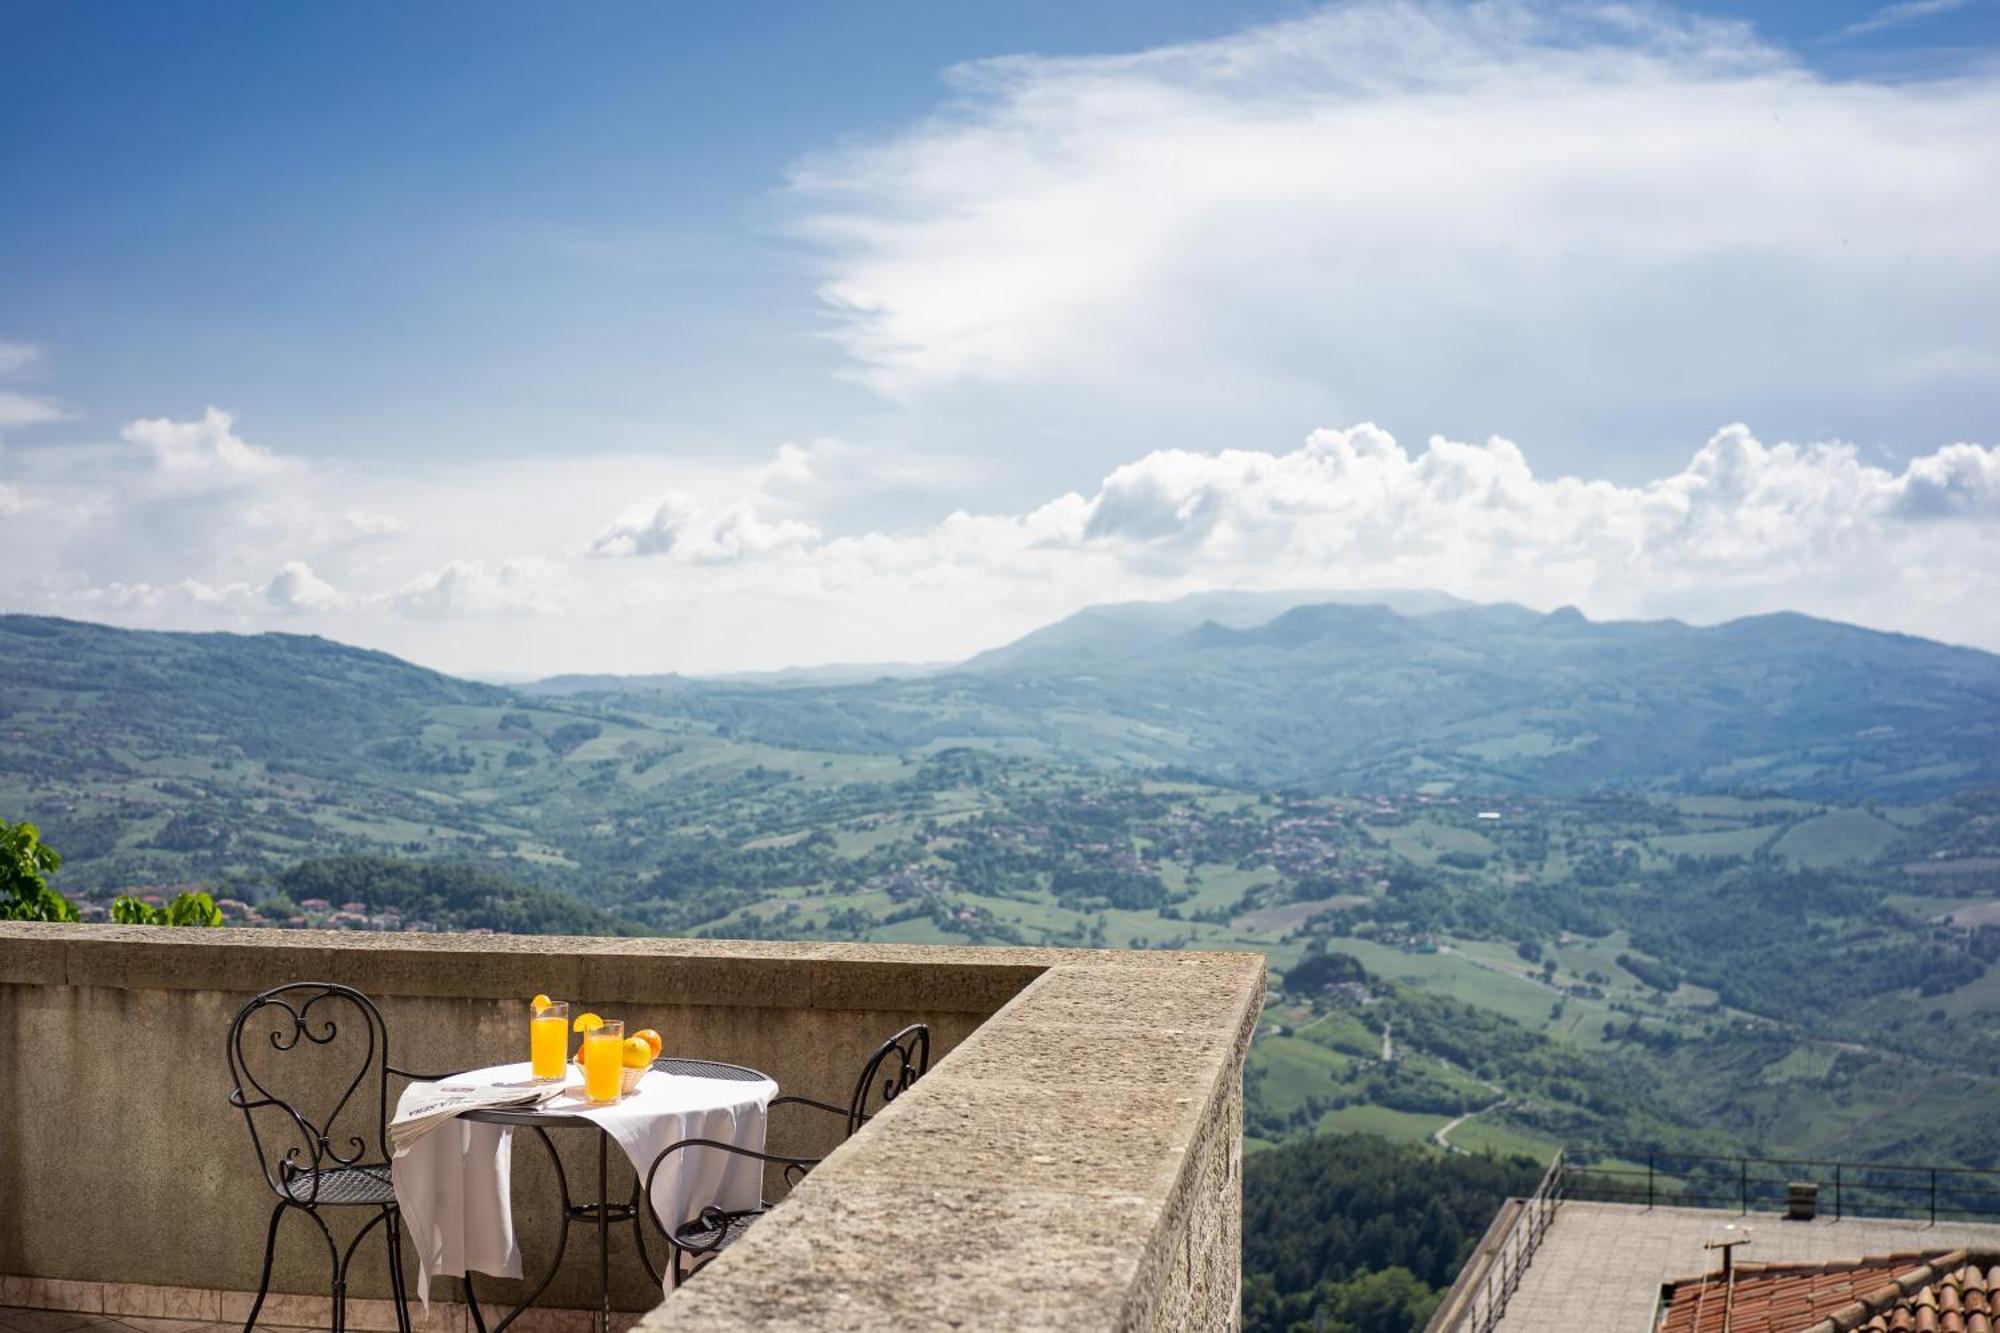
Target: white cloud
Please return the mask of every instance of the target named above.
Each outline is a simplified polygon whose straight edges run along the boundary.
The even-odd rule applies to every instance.
[[[1969,0],[1900,0],[1877,10],[1866,18],[1841,28],[1840,35],[1846,37],[1864,36],[1899,27],[1964,8]]]
[[[90,587],[63,586],[57,594],[64,604],[93,614],[148,613],[172,617],[182,613],[215,613],[240,623],[273,613],[288,616],[328,612],[347,606],[350,599],[315,574],[309,563],[288,560],[263,584],[238,581],[217,584],[191,578],[165,585],[143,580],[116,580]]]
[[[264,603],[273,610],[285,613],[321,612],[335,609],[345,604],[346,598],[333,586],[316,575],[308,563],[301,561],[288,561],[264,586],[262,593]]]
[[[713,509],[688,494],[674,492],[627,510],[591,542],[590,553],[597,556],[665,556],[681,562],[706,565],[727,564],[813,544],[821,535],[812,525],[792,519],[767,520],[759,516],[749,504],[740,502]],[[779,466],[786,466],[792,461],[781,455]]]
[[[180,422],[163,418],[134,421],[123,430],[121,438],[145,455],[158,475],[177,484],[210,485],[232,485],[273,476],[298,466],[297,461],[283,458],[268,450],[246,442],[235,434],[233,413],[210,406],[199,421]]]
[[[22,493],[20,488],[0,482],[0,518],[24,512],[33,504],[31,499]]]
[[[1949,446],[1929,456],[1913,460],[1898,482],[1896,511],[1910,518],[1959,517],[2000,521],[2000,451],[1963,443]]]
[[[214,585],[195,579],[185,579],[170,589],[162,590],[145,583],[126,585],[114,581],[105,589],[110,603],[149,608],[158,606],[170,597],[179,597],[200,608],[230,611],[239,614],[253,610],[261,604],[257,589],[243,582]]]
[[[1437,438],[1413,455],[1376,427],[1365,425],[1342,431],[1322,430],[1295,452],[1154,453],[1113,473],[1090,501],[1082,542],[1115,551],[1130,567],[1164,578],[1275,571],[1300,580],[1318,572],[1359,585],[1414,581],[1487,597],[1581,602],[1610,614],[1680,613],[1698,605],[1703,618],[1759,609],[1776,597],[1827,613],[1854,615],[1874,591],[1902,585],[1936,560],[2000,549],[2000,532],[1988,525],[1937,531],[1939,516],[1993,519],[2000,450],[1961,444],[1914,461],[1900,474],[1862,462],[1851,445],[1764,445],[1740,424],[1718,432],[1678,473],[1637,486],[1534,475],[1521,449],[1501,438],[1477,446]],[[1859,618],[1880,620],[1886,600]]]
[[[1377,426],[1317,431],[1292,452],[1160,450],[1113,470],[1090,495],[1063,495],[1019,514],[955,514],[916,534],[863,534],[766,552],[710,591],[713,599],[812,607],[821,622],[800,644],[819,643],[831,656],[882,657],[882,641],[904,643],[904,657],[950,658],[1093,601],[1170,596],[1207,587],[1433,586],[1477,599],[1580,605],[1598,617],[1679,615],[1704,622],[1783,607],[2000,648],[2000,620],[1983,573],[2000,565],[2000,448],[1955,444],[1893,470],[1867,462],[1847,443],[1765,444],[1741,424],[1721,429],[1676,472],[1633,486],[1569,476],[1537,477],[1520,447],[1499,437],[1478,445],[1437,438],[1413,452]],[[848,622],[829,640],[825,621]]]
[[[69,414],[52,400],[0,389],[0,429],[43,424],[67,419]]]
[[[54,400],[0,388],[0,430],[44,424],[68,419],[71,414]],[[0,340],[0,378],[12,377],[37,365],[42,358],[42,348],[33,344]]]
[[[391,515],[351,510],[346,513],[344,521],[348,530],[356,541],[376,540],[400,535],[408,532],[408,523]]]
[[[568,609],[565,569],[554,561],[537,558],[506,559],[490,571],[481,560],[454,560],[437,570],[420,575],[398,590],[390,601],[404,615],[421,619],[444,620],[467,616],[510,615],[559,615]]]
[[[0,376],[15,374],[37,363],[41,359],[42,349],[37,345],[23,342],[0,340]]]
[[[893,523],[837,531],[817,520],[815,504],[860,483],[874,456],[829,442],[783,450],[765,464],[711,475],[640,459],[572,459],[548,468],[441,467],[420,472],[352,471],[245,443],[223,414],[152,431],[165,447],[12,451],[30,486],[0,491],[0,604],[172,629],[295,624],[455,670],[714,670],[831,660],[945,660],[971,653],[1096,601],[1170,597],[1203,588],[1429,586],[1477,599],[1578,605],[1595,617],[1679,615],[1700,622],[1783,608],[2000,649],[1990,570],[2000,567],[2000,447],[1961,441],[1887,466],[1848,443],[1765,443],[1745,426],[1728,426],[1648,481],[1537,474],[1528,451],[1501,437],[1476,444],[1438,437],[1412,449],[1375,425],[1314,432],[1292,450],[1154,448],[1109,469],[1096,484],[985,512],[903,511]],[[385,503],[426,517],[392,542],[356,540],[365,531],[390,532]],[[632,493],[662,496],[604,521]],[[679,474],[699,490],[659,484]]]
[[[908,132],[807,162],[794,180],[805,232],[824,246],[824,295],[859,379],[915,410],[935,399],[1003,424],[1087,413],[1105,439],[1136,423],[1190,442],[1312,418],[1501,422],[1581,469],[1614,450],[1663,463],[1672,440],[1730,413],[1867,437],[1948,438],[1984,427],[2000,404],[1993,377],[1967,373],[2000,355],[2000,134],[2000,69],[1930,83],[1824,79],[1740,25],[1630,4],[1430,4],[1367,0],[1215,41],[1102,58],[1000,58],[955,70],[956,99]]]

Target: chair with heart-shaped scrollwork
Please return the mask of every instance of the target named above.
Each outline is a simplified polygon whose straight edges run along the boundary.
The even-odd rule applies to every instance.
[[[350,1266],[364,1238],[380,1226],[388,1247],[388,1270],[400,1331],[410,1331],[401,1252],[401,1223],[391,1179],[386,1137],[389,1076],[422,1077],[389,1065],[387,1031],[377,1006],[358,990],[331,982],[292,982],[255,995],[235,1016],[228,1034],[228,1060],[234,1083],[229,1103],[244,1114],[267,1186],[278,1198],[271,1215],[258,1290],[244,1328],[252,1330],[268,1294],[281,1222],[296,1212],[311,1220],[327,1243],[331,1265],[332,1328],[338,1333],[346,1328],[346,1292]],[[369,1210],[358,1232],[342,1247],[324,1211],[331,1209]]]

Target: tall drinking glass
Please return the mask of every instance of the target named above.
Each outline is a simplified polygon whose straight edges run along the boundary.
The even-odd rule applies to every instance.
[[[554,1002],[542,1010],[531,1014],[531,1070],[535,1078],[545,1080],[564,1078],[568,1052],[567,1042],[569,1023],[567,1002]]]
[[[593,1103],[608,1103],[617,1101],[622,1091],[624,1026],[622,1021],[610,1020],[584,1034],[583,1055],[585,1090],[586,1099]]]

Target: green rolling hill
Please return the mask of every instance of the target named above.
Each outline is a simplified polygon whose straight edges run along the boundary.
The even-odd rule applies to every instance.
[[[675,689],[599,692],[772,744],[895,754],[966,744],[1073,764],[1174,768],[1225,782],[1320,791],[1480,791],[1578,795],[1613,788],[1677,792],[1762,790],[1830,799],[1924,799],[2000,778],[2000,656],[1786,613],[1697,628],[1673,621],[1592,623],[1570,609],[1543,616],[1516,606],[1431,606],[1416,594],[1397,594],[1393,605],[1316,602],[1270,611],[1282,602],[1212,596],[1156,606],[1094,608],[951,670],[916,678],[803,689],[680,682]]]

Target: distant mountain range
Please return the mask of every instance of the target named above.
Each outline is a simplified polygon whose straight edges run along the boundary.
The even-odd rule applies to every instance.
[[[1492,790],[1575,794],[1620,786],[1678,791],[1760,789],[1842,799],[1910,799],[2000,779],[2000,656],[1788,613],[1702,628],[1675,621],[1594,623],[1570,607],[1545,615],[1514,605],[1474,605],[1435,592],[1399,591],[1368,594],[1209,593],[1172,602],[1095,606],[943,672],[833,687],[753,688],[718,682],[683,685],[671,706],[749,740],[823,748],[895,753],[968,743],[1077,763],[1169,766],[1224,780],[1316,790]]]
[[[1195,594],[1170,601],[1109,604],[1090,607],[1008,644],[971,657],[960,669],[979,673],[1013,670],[1071,671],[1095,664],[1111,664],[1151,652],[1208,623],[1226,629],[1249,629],[1305,605],[1380,605],[1407,617],[1474,605],[1440,592],[1421,590],[1376,590],[1364,592],[1316,591],[1245,592],[1220,591]]]
[[[598,673],[567,673],[550,677],[507,683],[519,692],[532,697],[621,693],[636,690],[679,690],[713,684],[770,685],[833,685],[919,677],[951,669],[947,664],[847,663],[734,673],[712,676],[688,676],[677,673],[626,675]]]
[[[1593,623],[1571,608],[1545,615],[1515,605],[1474,605],[1431,591],[1368,593],[1208,593],[1171,602],[1095,606],[950,669],[870,667],[737,678],[566,676],[510,688],[455,680],[385,656],[305,637],[159,634],[29,617],[0,617],[0,679],[9,691],[53,692],[98,700],[82,717],[108,746],[166,732],[257,740],[257,746],[336,765],[357,746],[403,734],[426,707],[587,695],[602,706],[711,726],[725,738],[869,755],[969,745],[1070,763],[1161,767],[1243,784],[1327,791],[1450,790],[1586,793],[1612,788],[1783,791],[1829,799],[1917,799],[2000,779],[2000,656],[1786,613],[1697,628],[1675,621]]]

